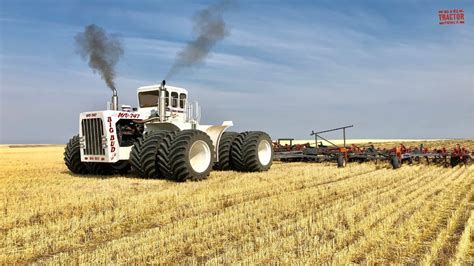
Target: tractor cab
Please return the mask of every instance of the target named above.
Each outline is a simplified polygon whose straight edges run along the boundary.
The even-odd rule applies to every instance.
[[[165,94],[165,112],[166,120],[172,122],[186,122],[187,118],[188,100],[188,93],[186,89],[166,85],[164,92]],[[159,111],[160,89],[160,85],[152,85],[138,88],[137,94],[139,107],[138,111],[144,119],[149,118],[158,117]]]

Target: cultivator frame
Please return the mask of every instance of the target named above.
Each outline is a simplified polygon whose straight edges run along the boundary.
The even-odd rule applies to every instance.
[[[385,149],[377,148],[372,145],[360,146],[353,144],[349,146],[346,145],[346,129],[354,126],[352,125],[321,131],[312,131],[310,135],[314,136],[316,145],[312,146],[310,143],[302,144],[293,144],[294,139],[286,138],[282,138],[273,143],[274,149],[274,159],[284,162],[336,162],[338,167],[345,167],[348,162],[359,162],[376,161],[374,162],[388,161],[393,169],[400,168],[403,163],[411,164],[425,162],[428,164],[434,164],[454,167],[460,164],[467,164],[473,161],[474,153],[463,147],[458,144],[455,148],[451,149],[444,148],[429,150],[422,144],[418,147],[406,147],[403,143],[391,149]],[[322,134],[336,131],[342,131],[343,139],[343,146],[337,145],[320,135]],[[322,141],[318,143],[318,139],[322,139],[332,146],[323,145]],[[289,144],[282,144],[283,141],[289,141]]]

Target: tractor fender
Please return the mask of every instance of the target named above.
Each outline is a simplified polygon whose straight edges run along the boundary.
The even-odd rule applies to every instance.
[[[216,162],[218,157],[219,159],[218,151],[219,143],[223,133],[230,127],[234,125],[233,124],[232,121],[225,121],[220,125],[198,125],[196,129],[206,132],[206,134],[208,134],[211,139],[213,143],[215,152],[215,156],[216,156],[215,160]]]

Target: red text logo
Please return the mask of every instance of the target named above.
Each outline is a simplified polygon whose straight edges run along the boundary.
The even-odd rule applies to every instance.
[[[464,24],[464,10],[462,9],[454,9],[450,10],[442,10],[438,11],[439,20],[439,24],[441,25],[452,24]]]
[[[115,145],[115,139],[114,130],[112,122],[112,117],[108,117],[107,120],[109,127],[109,133],[111,133],[110,140],[110,152],[114,152],[116,150]]]

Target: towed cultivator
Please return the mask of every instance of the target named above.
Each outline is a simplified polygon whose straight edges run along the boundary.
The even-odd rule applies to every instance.
[[[393,169],[400,168],[403,163],[411,164],[424,162],[428,164],[434,164],[454,167],[460,164],[467,164],[471,162],[474,157],[474,153],[458,145],[452,149],[443,148],[430,150],[426,148],[422,144],[418,147],[407,147],[402,144],[391,149],[385,149],[377,148],[372,145],[362,147],[354,144],[347,147],[345,133],[346,129],[354,126],[349,126],[311,133],[315,140],[316,146],[311,146],[310,143],[293,145],[293,139],[280,139],[273,143],[275,159],[284,162],[336,162],[339,167],[345,167],[347,162],[388,161]],[[343,145],[339,146],[324,138],[319,134],[341,130],[343,133]],[[327,141],[331,146],[322,145],[322,142],[318,142],[318,138]],[[290,142],[285,144],[281,142]]]

